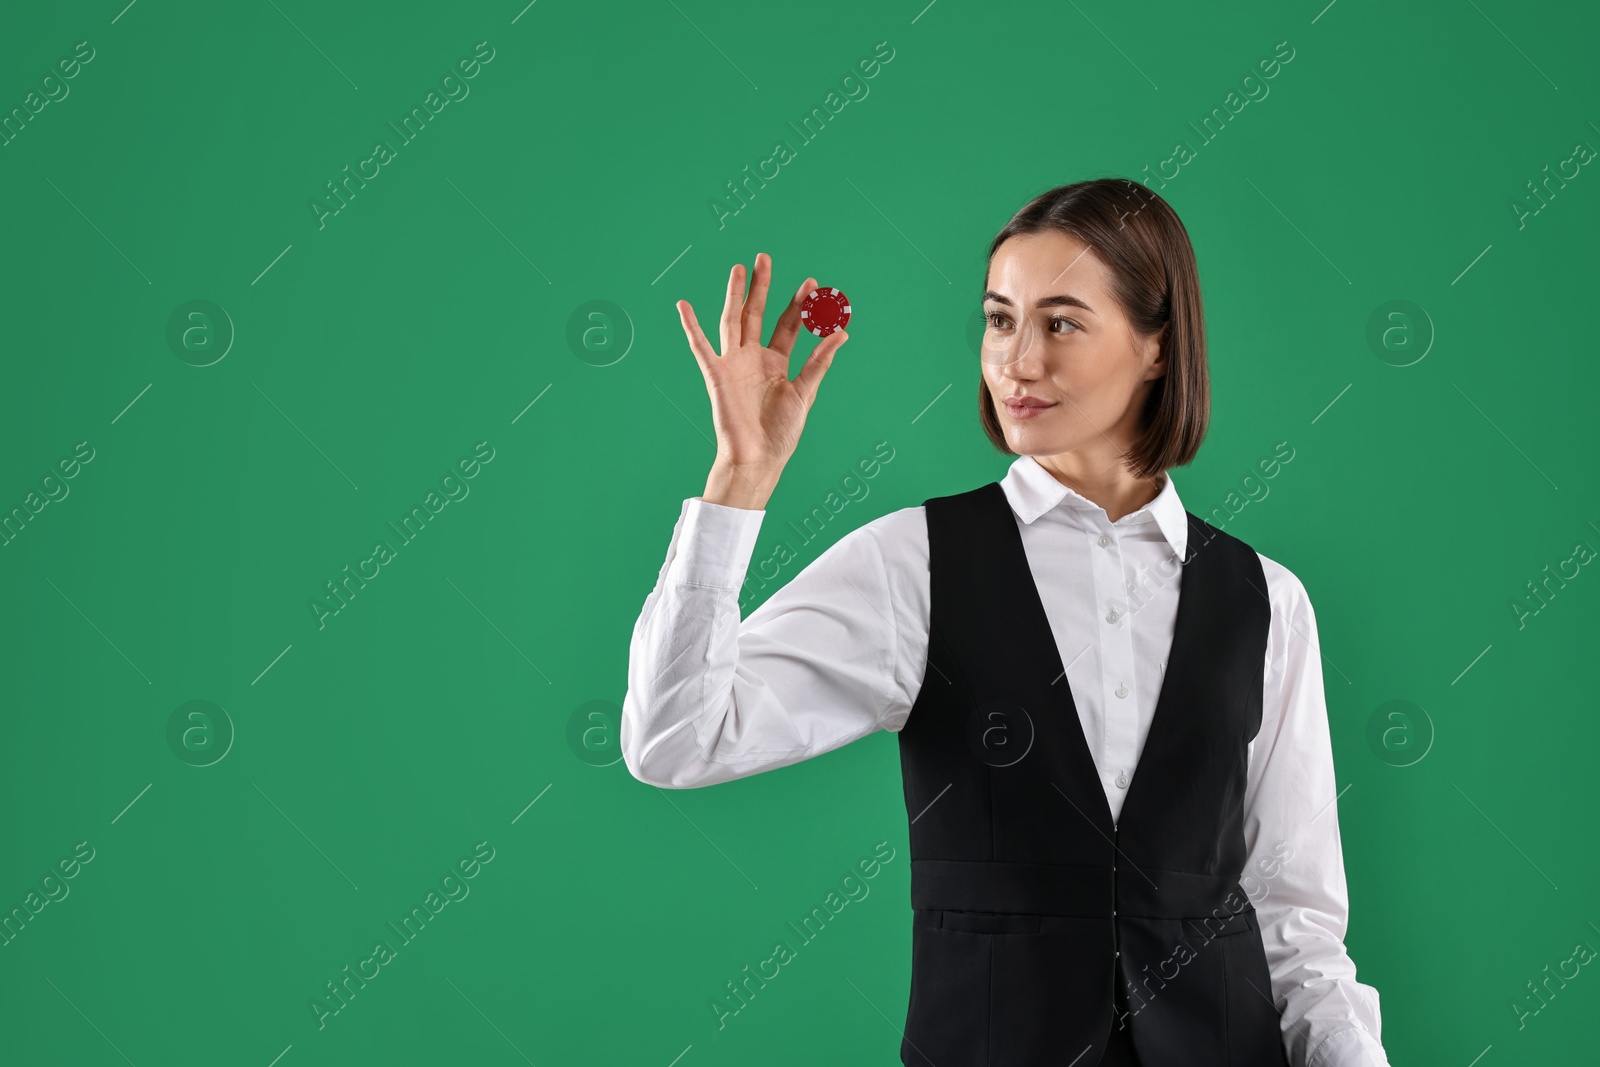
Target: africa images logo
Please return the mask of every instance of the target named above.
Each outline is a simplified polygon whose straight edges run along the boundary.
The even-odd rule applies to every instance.
[[[440,79],[441,96],[439,90],[429,90],[421,105],[415,105],[400,120],[400,126],[388,122],[400,146],[409,144],[452,102],[464,102],[471,90],[467,83],[495,58],[496,52],[485,40],[476,44],[473,57],[463,58]],[[312,198],[308,202],[320,230],[325,229],[327,218],[339,214],[366,184],[380,175],[383,168],[397,158],[397,148],[386,140],[378,140],[373,146],[371,155],[357,163],[355,171],[346,163],[343,168],[343,177],[325,182],[326,196]]]
[[[370,955],[358,961],[353,969],[349,963],[344,965],[339,976],[324,983],[324,992],[308,999],[308,1006],[320,1029],[325,1029],[327,1019],[339,1015],[368,983],[381,975],[384,967],[398,958],[398,950],[409,944],[426,929],[451,903],[465,900],[472,890],[469,884],[496,855],[496,851],[486,839],[475,844],[472,852],[460,859],[439,878],[437,890],[430,888],[421,904],[414,905],[398,922],[390,921],[385,924],[392,937],[386,935],[375,942]]]
[[[325,581],[325,597],[308,599],[308,607],[320,630],[325,628],[327,618],[340,614],[366,585],[381,574],[384,568],[398,558],[397,546],[410,545],[450,503],[464,500],[472,490],[468,483],[496,456],[496,449],[485,439],[475,444],[473,455],[462,458],[439,479],[439,490],[430,489],[420,505],[415,505],[395,523],[392,519],[387,525],[394,535],[394,545],[387,539],[375,542],[370,556],[357,562],[354,571],[346,563],[339,578]]]
[[[791,921],[786,924],[793,937],[793,945],[787,936],[775,942],[770,954],[752,967],[748,963],[743,967],[739,979],[725,982],[726,994],[711,998],[708,1003],[719,1030],[724,1029],[728,1019],[741,1013],[761,990],[782,973],[782,969],[798,958],[797,948],[811,944],[850,903],[864,901],[871,892],[870,883],[898,853],[887,840],[875,843],[872,855],[861,859],[839,880],[839,890],[829,889],[820,905],[815,906],[796,923]]]

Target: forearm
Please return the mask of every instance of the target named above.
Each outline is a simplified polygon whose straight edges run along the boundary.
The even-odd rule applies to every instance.
[[[848,533],[745,618],[740,617],[739,596],[762,515],[693,498],[685,502],[665,564],[633,630],[620,740],[629,771],[644,782],[678,788],[712,784],[782,767],[828,751],[882,728],[883,714],[905,703],[895,671],[898,637],[878,543],[866,527]]]
[[[735,776],[726,767],[710,761],[698,740],[700,729],[715,728],[726,715],[731,698],[731,673],[737,660],[738,592],[761,520],[760,514],[719,514],[694,500],[684,502],[670,542],[667,558],[633,628],[619,739],[628,770],[643,782],[677,788],[712,784]]]

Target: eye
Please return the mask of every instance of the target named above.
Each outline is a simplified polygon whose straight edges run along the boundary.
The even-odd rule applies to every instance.
[[[1060,324],[1072,326],[1074,330],[1082,329],[1078,324],[1069,319],[1058,317],[1052,317],[1050,321],[1053,332],[1058,332],[1054,328],[1058,323]],[[1063,330],[1059,332],[1067,332]]]
[[[1004,328],[1002,324],[994,320],[999,319],[1004,319],[1004,314],[997,312],[989,312],[985,314],[984,319],[986,328],[992,328],[999,329]]]

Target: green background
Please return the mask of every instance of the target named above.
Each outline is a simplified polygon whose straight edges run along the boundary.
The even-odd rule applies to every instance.
[[[1054,185],[1107,174],[1149,179],[1185,219],[1202,267],[1215,398],[1207,447],[1173,478],[1191,512],[1239,508],[1227,528],[1302,577],[1320,623],[1359,978],[1382,991],[1385,1044],[1396,1064],[1540,1063],[1592,1054],[1600,981],[1585,968],[1520,1024],[1513,1005],[1582,943],[1600,947],[1593,698],[1600,580],[1584,565],[1540,606],[1526,586],[1598,545],[1593,290],[1600,178],[1586,165],[1535,214],[1529,185],[1599,137],[1592,8],[1483,1],[1407,4],[750,4],[681,0],[630,5],[108,2],[9,9],[0,43],[0,109],[9,115],[82,40],[95,56],[0,152],[6,203],[0,509],[67,487],[0,549],[6,624],[0,909],[18,909],[80,841],[95,854],[0,952],[0,1061],[67,1064],[896,1063],[911,964],[906,825],[895,738],[883,733],[816,760],[712,789],[666,792],[631,779],[601,730],[574,746],[569,726],[590,701],[621,703],[631,627],[661,565],[681,501],[700,492],[714,452],[707,398],[672,305],[681,296],[713,323],[730,263],[770,252],[781,292],[809,274],[850,294],[856,314],[756,545],[761,559],[882,440],[896,456],[784,576],[869,518],[999,477],[1007,466],[977,425],[973,334],[988,239],[1026,199]],[[883,840],[896,859],[721,1030],[708,1005]],[[483,841],[494,858],[342,1011],[319,1024],[308,1004]],[[354,598],[320,625],[309,605],[484,440],[495,458]],[[340,212],[319,224],[310,204],[481,43],[495,56]],[[810,144],[789,130],[882,41],[894,55]],[[1286,40],[1295,55],[1210,142],[1193,128]],[[796,156],[736,214],[719,222],[709,202],[784,139]],[[227,325],[215,317],[174,349],[168,320],[194,299],[220,306],[235,337],[208,367]],[[174,713],[194,699],[219,706],[206,729],[169,742]],[[1295,456],[1270,483],[1250,476],[1281,440]],[[1164,185],[1148,177],[1181,140],[1195,153]],[[44,481],[85,440],[94,456],[67,481]],[[1375,742],[1396,699],[1422,709]]]

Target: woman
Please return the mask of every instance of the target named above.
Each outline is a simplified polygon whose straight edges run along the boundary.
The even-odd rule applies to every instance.
[[[1192,461],[1207,430],[1209,395],[1198,272],[1186,231],[1166,201],[1136,182],[1104,178],[1051,189],[1026,205],[992,241],[985,287],[979,416],[996,449],[1017,457],[1002,480],[887,514],[845,535],[742,622],[737,601],[766,505],[845,333],[823,339],[792,382],[786,373],[810,277],[797,289],[765,347],[760,340],[772,265],[758,254],[747,297],[743,264],[732,267],[716,354],[686,300],[677,309],[711,396],[719,450],[703,496],[685,501],[662,570],[634,630],[620,738],[627,767],[639,780],[673,789],[706,785],[792,764],[882,729],[897,732],[910,829],[913,968],[901,1060],[916,1065],[1142,1064],[1146,1067],[1384,1067],[1377,990],[1358,982],[1343,942],[1348,908],[1314,616],[1304,587],[1289,570],[1186,511],[1165,471]]]

